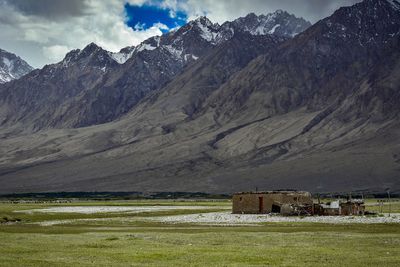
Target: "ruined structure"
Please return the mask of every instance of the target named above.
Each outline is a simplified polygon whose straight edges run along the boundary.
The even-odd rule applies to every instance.
[[[232,200],[232,214],[260,214],[277,213],[283,215],[308,215],[333,216],[364,215],[365,211],[364,201],[362,200],[349,199],[345,201],[340,200],[340,199],[326,203],[313,203],[311,193],[302,191],[266,191],[262,192],[243,192],[234,194]]]
[[[313,210],[313,214],[315,215],[328,216],[340,216],[360,215],[364,215],[365,211],[365,205],[363,200],[351,199],[350,199],[346,201],[337,200],[329,203],[324,204],[318,203],[319,204],[314,204]]]
[[[279,213],[283,215],[295,215],[310,214],[312,213],[313,203],[312,197],[309,192],[297,191],[267,191],[265,192],[243,192],[234,194],[232,201],[233,202],[232,211],[235,214],[256,214]]]

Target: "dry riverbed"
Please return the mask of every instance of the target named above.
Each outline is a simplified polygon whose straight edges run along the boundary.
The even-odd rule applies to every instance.
[[[212,209],[216,208],[212,206],[128,206],[130,207],[124,206],[66,206],[64,207],[55,207],[40,209],[36,209],[16,211],[16,212],[29,213],[39,212],[42,213],[77,213],[84,214],[107,213],[117,213],[124,212],[131,213],[154,212],[160,211],[181,210],[195,210]]]
[[[295,216],[288,216],[272,215],[268,214],[264,215],[240,214],[232,214],[228,212],[216,212],[184,215],[168,216],[164,216],[148,218],[146,219],[166,223],[191,223],[213,225],[243,225],[273,222],[289,222],[294,223],[299,222],[318,223],[341,224],[352,224],[356,223],[367,224],[396,223],[400,223],[400,213],[395,214],[376,216],[307,216],[303,217]]]
[[[35,213],[77,213],[81,214],[112,213],[126,213],[139,214],[139,216],[135,217],[94,218],[80,219],[50,220],[37,223],[43,226],[49,226],[63,224],[71,224],[106,221],[132,222],[137,221],[150,221],[173,224],[185,223],[207,225],[256,225],[262,223],[278,223],[276,222],[297,223],[303,222],[310,223],[345,224],[400,224],[400,213],[391,214],[390,216],[387,214],[376,216],[306,216],[302,217],[298,216],[284,216],[268,214],[264,215],[240,214],[231,214],[230,207],[217,207],[223,209],[227,209],[226,211],[214,212],[206,212],[206,210],[215,209],[215,206],[115,206],[68,206],[66,207],[54,207],[48,208],[16,211],[30,214]],[[153,216],[142,217],[139,213],[154,212],[173,211],[176,210],[193,210],[194,214],[176,215]],[[203,209],[205,212],[197,213]]]

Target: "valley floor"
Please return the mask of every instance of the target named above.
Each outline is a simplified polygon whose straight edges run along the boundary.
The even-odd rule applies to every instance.
[[[89,202],[65,203],[0,203],[0,266],[378,266],[400,266],[400,224],[393,221],[382,223],[321,223],[304,220],[272,222],[264,219],[248,223],[228,224],[212,224],[180,219],[190,217],[224,216],[230,218],[229,210],[232,204],[228,201],[129,201]],[[394,202],[391,206],[391,213],[400,213],[400,202]],[[382,218],[395,218],[398,214],[384,215],[364,219],[371,220]],[[379,207],[371,200],[367,209],[375,210]],[[382,212],[388,212],[387,202]]]

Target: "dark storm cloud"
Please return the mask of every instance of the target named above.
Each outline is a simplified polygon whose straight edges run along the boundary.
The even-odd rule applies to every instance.
[[[294,14],[303,16],[305,18],[313,22],[315,22],[321,19],[331,15],[334,11],[343,6],[348,6],[352,5],[361,1],[362,0],[279,0],[275,1],[277,6],[281,6],[281,9],[291,10]]]
[[[252,9],[256,12],[258,11],[263,12],[267,9],[270,11],[274,11],[278,9],[281,9],[302,17],[313,22],[315,22],[321,19],[331,15],[334,11],[343,6],[349,6],[362,1],[360,0],[250,0],[246,1],[240,0],[226,0],[227,3],[231,2],[233,7],[241,7],[247,10]]]
[[[14,8],[21,13],[25,15],[31,15],[45,18],[50,19],[65,19],[66,17],[70,17],[81,16],[87,14],[87,4],[85,0],[4,0],[0,2],[0,3]]]

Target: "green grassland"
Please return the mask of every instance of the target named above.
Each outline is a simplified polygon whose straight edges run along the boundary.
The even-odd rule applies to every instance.
[[[226,210],[232,204],[228,201],[220,202],[179,202],[177,201],[148,201],[77,202],[62,204],[44,203],[24,204],[0,203],[0,220],[4,220],[0,227],[0,266],[378,266],[400,266],[400,225],[391,224],[369,225],[354,224],[350,225],[336,225],[312,223],[268,223],[251,226],[215,226],[180,224],[166,224],[139,220],[144,217],[218,211]],[[116,206],[175,205],[200,206],[195,210],[180,210],[160,211],[132,214],[122,212],[101,214],[41,213],[17,213],[13,211],[59,206],[73,206],[87,206],[112,205]],[[82,219],[94,219],[96,218],[107,218],[111,220],[83,221],[65,225],[43,226],[36,223],[51,220]],[[400,211],[400,202],[393,202],[391,206],[392,212]],[[367,202],[369,210],[376,210],[375,202],[371,200]],[[211,208],[201,210],[202,206]]]

